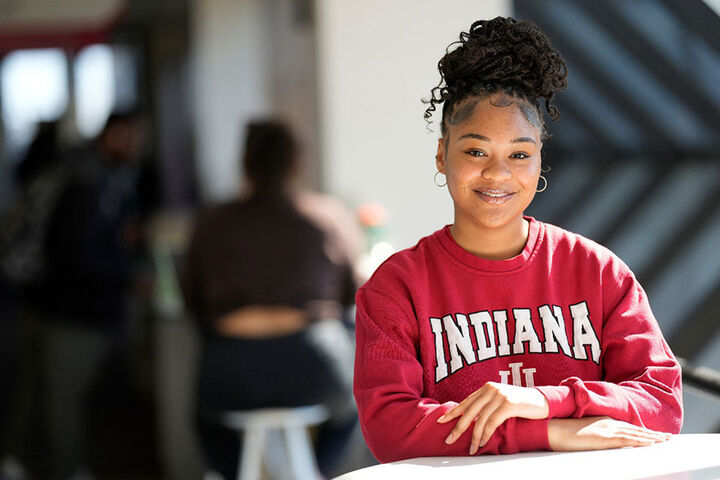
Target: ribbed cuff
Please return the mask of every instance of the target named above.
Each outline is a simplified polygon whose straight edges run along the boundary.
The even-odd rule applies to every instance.
[[[548,438],[548,429],[549,419],[536,420],[532,419],[516,418],[515,429],[515,434],[517,439],[519,452],[530,451],[550,450]]]
[[[569,418],[575,411],[576,405],[572,389],[568,386],[542,386],[536,387],[545,397],[548,400],[549,410],[548,418]]]

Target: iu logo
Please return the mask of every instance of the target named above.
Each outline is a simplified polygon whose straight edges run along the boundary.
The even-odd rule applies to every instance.
[[[524,386],[530,388],[534,387],[534,374],[537,370],[534,368],[526,368],[521,370],[523,363],[520,362],[516,363],[512,363],[508,364],[510,371],[499,371],[500,379],[500,383],[504,384],[508,384],[509,377],[512,376],[512,384],[515,386],[523,386],[521,377],[524,377],[525,384]]]

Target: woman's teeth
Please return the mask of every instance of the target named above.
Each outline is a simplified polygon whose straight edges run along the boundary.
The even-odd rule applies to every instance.
[[[492,204],[503,204],[508,201],[514,194],[510,192],[500,191],[476,191],[479,196],[486,202]]]
[[[481,194],[496,198],[502,197],[510,194],[509,192],[499,191],[480,191]]]

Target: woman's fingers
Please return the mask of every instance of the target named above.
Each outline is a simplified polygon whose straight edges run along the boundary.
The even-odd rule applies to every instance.
[[[631,425],[631,429],[635,432],[656,437],[661,437],[665,439],[668,439],[672,437],[672,434],[665,432],[657,431],[633,425]]]
[[[506,411],[504,399],[499,397],[494,397],[478,414],[477,419],[473,431],[470,448],[470,455],[474,455],[477,451],[479,447],[483,446],[497,426],[503,422],[507,416],[502,415]]]
[[[513,416],[510,411],[507,405],[505,404],[496,409],[487,419],[479,445],[481,447],[486,444],[499,426],[509,418]]]
[[[633,426],[630,428],[626,428],[619,431],[619,433],[633,437],[651,440],[654,442],[662,442],[668,440],[671,436],[670,434],[651,430],[640,427]]]
[[[671,438],[670,434],[664,433],[633,425],[627,422],[615,420],[609,418],[588,417],[580,419],[554,419],[550,421],[548,428],[548,438],[551,448],[556,451],[599,450],[603,449],[646,446],[666,441]]]
[[[437,419],[437,423],[445,423],[456,420],[456,424],[446,439],[446,443],[452,444],[467,430],[474,420],[473,436],[470,451],[472,455],[481,447],[485,445],[496,430],[504,421],[511,417],[519,416],[525,418],[546,418],[549,409],[546,398],[537,389],[487,382],[485,385],[467,397],[458,405]]]
[[[437,423],[446,423],[462,415],[466,410],[469,404],[471,404],[476,397],[480,395],[480,390],[477,390],[463,400],[463,401],[453,408],[437,419]]]
[[[446,444],[452,444],[463,434],[476,418],[489,401],[488,396],[480,395],[471,402],[467,407],[446,439]]]
[[[648,429],[623,422],[614,422],[618,425],[610,431],[609,438],[609,444],[606,448],[614,448],[633,447],[646,446],[666,441],[670,438],[669,434]]]
[[[654,440],[644,437],[635,435],[625,434],[618,434],[612,438],[611,445],[609,445],[609,448],[618,448],[640,446],[647,446],[656,443]]]
[[[668,438],[663,435],[651,435],[644,432],[628,432],[624,433],[618,432],[613,438],[613,444],[610,448],[617,448],[637,446],[646,446],[666,441]]]
[[[461,403],[456,406],[437,419],[437,423],[446,423],[462,415],[467,407],[467,405]]]

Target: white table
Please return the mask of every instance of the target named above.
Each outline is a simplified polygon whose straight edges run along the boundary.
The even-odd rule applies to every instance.
[[[493,455],[470,457],[428,457],[407,460],[365,468],[340,476],[335,480],[405,480],[443,479],[460,480],[520,479],[534,480],[542,478],[583,480],[588,479],[654,479],[661,480],[694,479],[720,479],[720,434],[689,434],[673,436],[669,441],[647,447],[581,452],[532,452],[509,455]]]

